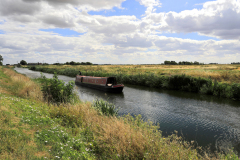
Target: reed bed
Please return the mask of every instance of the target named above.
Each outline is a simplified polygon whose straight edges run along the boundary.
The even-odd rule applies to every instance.
[[[89,65],[78,65],[74,66],[68,65],[57,65],[41,66],[41,68],[46,68],[54,70],[64,70],[69,69],[69,71],[75,70],[79,71],[96,72],[114,73],[131,75],[144,74],[149,74],[149,73],[165,75],[165,76],[180,75],[184,74],[187,75],[194,77],[209,78],[209,76],[212,80],[216,80],[219,82],[231,84],[234,83],[240,83],[240,65],[222,65],[218,64],[220,65]]]
[[[237,100],[240,100],[240,83],[233,83],[235,82],[228,83],[225,81],[234,79],[230,77],[235,77],[235,81],[239,81],[240,76],[240,72],[237,70],[231,71],[226,71],[226,65],[223,71],[212,71],[213,67],[211,65],[209,70],[205,69],[208,67],[205,67],[204,73],[199,71],[195,69],[191,70],[180,70],[185,74],[180,74],[176,69],[171,71],[169,75],[165,72],[161,72],[157,73],[149,71],[143,72],[139,72],[136,68],[144,68],[141,66],[135,66],[135,69],[133,66],[127,68],[127,66],[118,66],[117,65],[118,69],[114,71],[114,66],[77,66],[52,66],[44,67],[40,66],[32,68],[31,69],[43,72],[52,73],[56,72],[59,74],[75,77],[78,73],[80,69],[83,75],[91,76],[106,77],[112,76],[116,77],[118,82],[120,83],[138,85],[146,86],[150,87],[168,89],[185,91],[211,95],[226,98]],[[228,67],[229,70],[233,70],[237,66]],[[220,81],[225,78],[224,82]],[[110,68],[108,71],[106,67]],[[173,66],[176,67],[182,67],[180,66]],[[152,64],[151,67],[155,67]],[[170,66],[164,66],[167,67],[172,67]],[[198,68],[201,66],[197,66]],[[217,69],[217,67],[214,68]]]

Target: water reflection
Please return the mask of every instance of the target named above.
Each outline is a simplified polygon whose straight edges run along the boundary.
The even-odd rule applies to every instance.
[[[137,86],[127,85],[124,89],[122,94],[106,93],[96,90],[80,86],[75,86],[75,90],[83,101],[92,101],[97,98],[107,100],[112,103],[114,103],[119,110],[119,115],[129,114],[136,115],[141,114],[144,120],[150,120],[156,124],[160,123],[160,128],[164,136],[171,134],[176,130],[181,135],[188,141],[195,140],[199,146],[209,146],[212,150],[216,150],[217,148],[224,149],[235,147],[240,154],[240,109],[239,101],[234,101],[216,97],[192,93],[155,89]],[[32,78],[36,78],[40,76],[40,73],[25,69],[17,68],[17,72],[23,73]],[[74,78],[63,76],[59,76],[60,79],[66,82],[74,80]],[[52,78],[52,74],[45,74],[47,78]]]

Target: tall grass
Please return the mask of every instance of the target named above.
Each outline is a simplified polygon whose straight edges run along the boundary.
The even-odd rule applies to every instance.
[[[2,83],[3,88],[6,88],[10,90],[13,94],[18,96],[21,97],[27,97],[32,98],[38,100],[42,100],[43,96],[39,85],[30,80],[29,78],[23,75],[17,73],[11,69],[7,68],[3,68],[3,73],[9,77],[4,81]]]

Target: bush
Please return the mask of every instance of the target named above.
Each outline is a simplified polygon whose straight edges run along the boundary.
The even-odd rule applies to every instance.
[[[74,99],[74,95],[73,90],[74,82],[72,82],[72,81],[65,85],[65,83],[61,80],[58,79],[58,77],[57,73],[54,73],[54,75],[52,79],[48,79],[44,76],[42,74],[41,78],[42,86],[42,91],[44,95],[44,97],[48,102],[59,103],[67,103]]]
[[[240,100],[240,84],[233,84],[232,87],[232,98],[238,100]]]
[[[34,66],[32,66],[28,69],[33,70],[35,71],[36,69],[36,67]]]

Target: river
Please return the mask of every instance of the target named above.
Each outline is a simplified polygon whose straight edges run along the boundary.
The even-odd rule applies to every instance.
[[[86,101],[92,101],[98,98],[106,100],[114,104],[119,111],[118,113],[120,116],[126,114],[137,115],[141,114],[145,121],[150,120],[155,124],[160,124],[160,129],[164,137],[170,135],[176,131],[178,131],[178,135],[183,137],[186,141],[195,141],[195,144],[204,148],[209,147],[211,151],[221,150],[225,151],[229,148],[234,147],[236,152],[240,155],[240,102],[221,98],[193,93],[156,89],[138,86],[126,85],[122,94],[105,93],[101,91],[96,90],[80,86],[75,86],[75,90],[78,94],[81,100]],[[40,77],[40,72],[33,71],[23,68],[14,68],[17,72],[24,74],[31,78],[36,78]],[[65,82],[74,81],[75,78],[59,75],[59,78]],[[42,73],[48,78],[52,78],[53,74]]]

